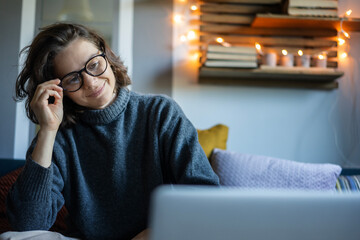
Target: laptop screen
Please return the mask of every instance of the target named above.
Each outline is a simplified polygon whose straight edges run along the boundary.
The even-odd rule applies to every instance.
[[[305,191],[255,190],[223,187],[205,186],[193,186],[169,185],[160,187],[153,193],[150,218],[150,240],[228,240],[240,239],[255,240],[273,239],[280,240],[299,240],[310,239],[326,240],[333,239],[360,240],[360,193],[319,192]]]

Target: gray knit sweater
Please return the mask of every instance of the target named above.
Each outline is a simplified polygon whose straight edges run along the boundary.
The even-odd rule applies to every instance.
[[[65,203],[70,215],[72,225],[84,239],[129,239],[147,227],[150,196],[155,187],[165,183],[184,184],[219,184],[218,178],[212,170],[207,158],[198,142],[196,130],[176,103],[168,97],[155,95],[142,95],[122,89],[114,103],[103,110],[87,110],[81,115],[77,124],[70,128],[63,128],[58,131],[54,147],[52,165],[48,168],[43,168],[31,159],[31,146],[28,152],[25,167],[9,194],[7,203],[9,219],[15,231],[49,229],[55,221],[57,213]]]

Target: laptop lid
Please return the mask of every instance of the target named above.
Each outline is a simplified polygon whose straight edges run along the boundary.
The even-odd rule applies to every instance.
[[[262,240],[266,239],[275,240],[302,240],[306,239],[329,240],[337,240],[341,239],[360,240],[360,193],[317,192],[303,191],[257,190],[250,190],[235,188],[203,186],[191,186],[169,185],[160,187],[153,193],[150,218],[150,240],[224,240],[231,239]]]

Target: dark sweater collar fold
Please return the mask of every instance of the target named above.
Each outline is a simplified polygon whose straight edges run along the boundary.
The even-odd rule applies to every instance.
[[[125,88],[121,88],[114,102],[109,106],[103,109],[97,110],[86,110],[81,114],[80,119],[84,122],[91,124],[106,124],[112,122],[125,108],[129,100],[130,96],[130,92],[129,90]]]

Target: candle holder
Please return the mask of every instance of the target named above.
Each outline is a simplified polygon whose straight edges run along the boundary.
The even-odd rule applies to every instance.
[[[294,58],[293,54],[290,53],[286,53],[281,56],[280,63],[281,66],[289,67],[293,67],[294,65]]]
[[[316,59],[316,67],[322,68],[326,68],[327,66],[327,58],[326,54],[320,54]]]
[[[275,67],[277,64],[277,54],[272,52],[268,53],[267,53],[263,55],[262,61],[263,65],[269,66],[271,67]]]
[[[306,68],[310,67],[310,55],[302,55],[300,56],[296,56],[296,66],[303,67],[308,67]]]

